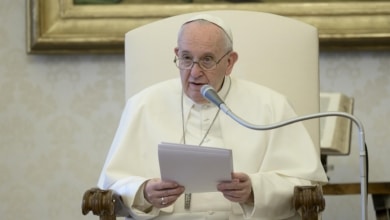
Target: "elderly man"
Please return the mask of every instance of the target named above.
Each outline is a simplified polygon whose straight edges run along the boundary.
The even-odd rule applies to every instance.
[[[230,28],[219,18],[208,15],[198,15],[185,22],[179,31],[177,45],[174,49],[176,64],[180,72],[180,79],[168,80],[145,89],[128,100],[122,116],[121,121],[104,166],[98,183],[99,187],[112,189],[122,196],[130,218],[138,219],[293,219],[297,218],[291,202],[294,186],[328,181],[312,141],[304,126],[300,123],[269,131],[254,131],[241,126],[223,114],[219,114],[220,110],[205,99],[200,92],[201,87],[206,84],[212,86],[230,107],[239,115],[245,115],[246,119],[256,124],[270,124],[294,117],[296,114],[284,96],[266,87],[229,76],[239,55],[233,50],[233,38]],[[157,155],[157,146],[161,141],[204,146],[209,146],[232,149],[234,169],[231,182],[218,183],[215,187],[215,192],[184,194],[185,188],[177,183],[160,179],[160,173]]]

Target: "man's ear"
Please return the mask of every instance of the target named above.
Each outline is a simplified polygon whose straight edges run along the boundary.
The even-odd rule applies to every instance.
[[[178,56],[178,54],[179,48],[177,47],[175,47],[174,50],[175,55]]]
[[[233,51],[229,54],[228,61],[228,65],[227,70],[225,75],[230,75],[234,66],[238,59],[238,53],[234,51]]]

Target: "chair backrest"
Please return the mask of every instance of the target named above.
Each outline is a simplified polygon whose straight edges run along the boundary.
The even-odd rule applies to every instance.
[[[126,99],[142,89],[157,82],[172,78],[179,77],[179,72],[173,62],[174,54],[174,48],[177,44],[177,37],[178,31],[183,22],[196,14],[205,13],[211,14],[221,17],[231,28],[233,33],[234,49],[239,53],[239,58],[232,72],[232,76],[241,77],[272,88],[287,96],[299,115],[303,115],[319,111],[318,45],[318,36],[316,28],[300,21],[285,17],[267,13],[235,10],[219,10],[215,11],[198,12],[179,15],[163,19],[143,26],[130,31],[125,36],[126,97]],[[312,120],[304,122],[317,146],[319,146],[319,120]]]

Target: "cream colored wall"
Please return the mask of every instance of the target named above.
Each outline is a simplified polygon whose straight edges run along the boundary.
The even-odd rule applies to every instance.
[[[81,200],[85,190],[96,185],[98,176],[116,128],[124,103],[124,59],[122,55],[26,55],[25,22],[25,1],[4,0],[0,2],[0,169],[0,220],[26,219],[37,220],[56,220],[99,219],[92,216],[84,217],[81,213]]]
[[[115,131],[124,103],[124,64],[122,55],[26,55],[25,42],[25,1],[1,0],[0,5],[1,22],[0,27],[0,219],[5,220],[21,219],[58,220],[79,220],[98,219],[91,215],[86,217],[81,214],[81,198],[86,189],[95,186],[103,161]],[[388,156],[390,139],[388,122],[390,117],[390,52],[321,53],[321,87],[323,91],[338,91],[356,97],[355,113],[365,124],[371,164],[370,169],[372,180],[390,180],[390,174],[385,172],[385,167],[389,167]],[[328,206],[323,219],[359,219],[359,196],[327,197]],[[358,154],[355,144],[350,157],[331,158],[329,163],[335,166],[335,170],[329,172],[331,180],[340,182],[359,181]],[[370,219],[374,218],[370,200]]]
[[[390,181],[389,163],[390,147],[389,123],[390,111],[390,51],[385,52],[354,52],[332,53],[322,53],[320,59],[320,82],[322,91],[337,91],[348,95],[354,97],[355,103],[354,114],[361,120],[364,125],[369,158],[370,162],[369,167],[369,175],[370,181]],[[334,170],[328,172],[331,182],[355,182],[359,181],[359,154],[356,127],[354,127],[354,132],[352,139],[351,153],[349,157],[340,156],[329,157],[329,164],[334,166]],[[332,196],[327,198],[328,208],[327,212],[325,213],[326,219],[360,219],[360,203],[360,199],[358,195],[352,196],[336,197]],[[369,211],[373,212],[371,197],[369,199]],[[342,209],[345,212],[351,213],[340,218]]]

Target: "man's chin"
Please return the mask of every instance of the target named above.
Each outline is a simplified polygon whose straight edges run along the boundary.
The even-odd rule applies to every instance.
[[[193,96],[189,97],[196,103],[199,104],[203,104],[209,102],[202,96],[196,95],[198,96]]]

